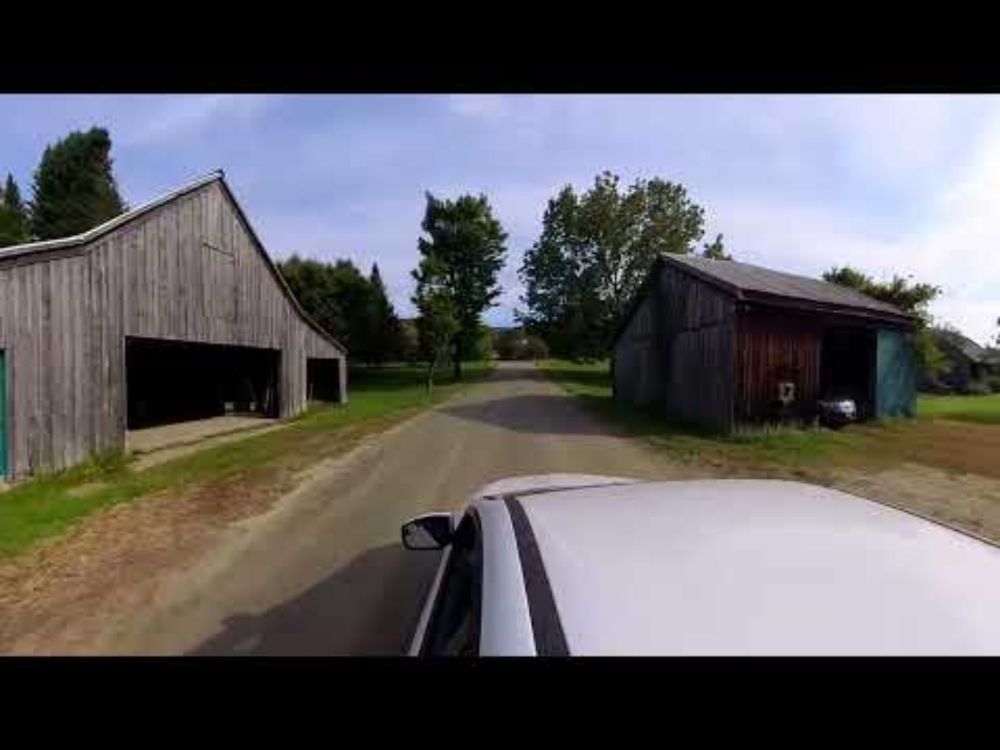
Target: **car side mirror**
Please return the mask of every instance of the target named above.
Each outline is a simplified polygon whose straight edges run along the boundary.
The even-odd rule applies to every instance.
[[[450,513],[431,513],[416,517],[402,526],[401,531],[403,546],[409,550],[439,550],[451,543],[454,535],[454,516]]]

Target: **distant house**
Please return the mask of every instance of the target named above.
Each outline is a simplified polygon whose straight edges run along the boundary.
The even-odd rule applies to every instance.
[[[970,390],[973,384],[982,382],[988,375],[1000,373],[1000,352],[982,347],[964,335],[956,331],[938,328],[933,330],[935,341],[939,348],[949,361],[949,369],[938,376],[936,385],[964,392]]]
[[[861,418],[914,414],[916,387],[916,366],[910,337],[916,320],[900,309],[839,285],[737,262],[712,260],[693,256],[663,255],[654,263],[643,290],[627,313],[614,341],[613,380],[615,398],[662,414],[666,418],[728,432],[740,424],[810,417],[819,397],[850,396],[856,400]]]

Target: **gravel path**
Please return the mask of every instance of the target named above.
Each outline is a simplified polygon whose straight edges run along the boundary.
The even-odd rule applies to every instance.
[[[460,507],[471,492],[487,482],[506,476],[553,472],[602,473],[643,478],[678,478],[691,473],[586,414],[575,401],[528,364],[503,363],[488,382],[379,436],[342,459],[315,468],[305,483],[264,514],[235,525],[225,540],[193,567],[171,580],[145,615],[109,632],[96,650],[105,653],[304,654],[390,654],[402,651],[436,563],[437,553],[406,553],[398,544],[399,523],[419,512]]]

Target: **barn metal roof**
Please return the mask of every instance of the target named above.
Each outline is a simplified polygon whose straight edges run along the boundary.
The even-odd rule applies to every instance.
[[[134,208],[82,233],[66,237],[32,242],[0,248],[0,259],[37,253],[45,251],[67,248],[88,243],[103,235],[176,198],[186,194],[216,180],[224,181],[223,170],[217,170],[160,197]]]
[[[796,275],[736,261],[716,260],[690,255],[663,254],[661,259],[691,272],[705,280],[723,288],[739,297],[747,293],[812,303],[820,305],[889,315],[895,317],[911,318],[911,316],[896,306],[877,300],[855,290],[818,279]]]
[[[0,261],[46,253],[85,245],[175,199],[192,192],[210,183],[218,181],[232,202],[274,277],[300,317],[319,334],[346,354],[347,348],[319,324],[304,310],[268,254],[263,243],[254,229],[240,203],[226,181],[223,170],[218,169],[162,196],[139,206],[85,232],[72,236],[5,247],[0,250]]]
[[[934,331],[935,335],[945,343],[950,345],[971,361],[975,363],[989,363],[996,356],[989,351],[959,332],[939,328]]]

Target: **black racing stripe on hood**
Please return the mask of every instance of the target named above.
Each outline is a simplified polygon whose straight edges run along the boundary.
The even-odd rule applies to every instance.
[[[504,500],[512,521],[526,593],[537,656],[569,656],[569,650],[537,542],[529,521],[521,504],[515,496],[505,496]]]

